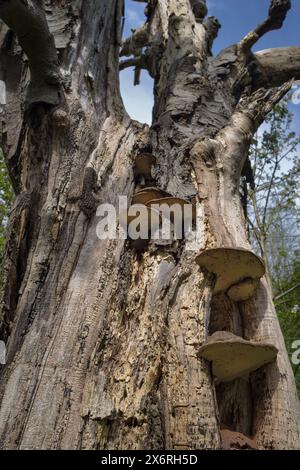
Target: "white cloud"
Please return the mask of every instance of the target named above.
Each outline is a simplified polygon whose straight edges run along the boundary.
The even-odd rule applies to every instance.
[[[137,9],[131,8],[130,7],[126,9],[126,21],[129,28],[135,28],[143,23],[145,19],[143,15],[141,15],[139,11]]]
[[[140,20],[140,16],[138,12],[136,10],[129,8],[127,10],[127,17],[128,21],[133,22],[138,21]]]

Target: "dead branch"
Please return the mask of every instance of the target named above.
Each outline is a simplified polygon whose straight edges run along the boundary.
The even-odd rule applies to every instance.
[[[261,86],[268,87],[273,87],[280,86],[285,82],[293,78],[296,80],[300,79],[300,47],[285,47],[281,48],[277,48],[264,50],[254,54],[255,64],[256,65],[255,70],[254,84],[257,89]]]
[[[149,31],[148,24],[146,24],[141,27],[135,30],[133,30],[133,34],[129,38],[125,39],[122,45],[122,47],[120,51],[120,57],[125,56],[136,55],[136,52],[140,50],[142,48],[148,45],[149,35]]]
[[[271,31],[281,28],[286,17],[287,13],[291,7],[291,0],[272,0],[271,3],[267,19],[260,24],[253,30],[248,33],[241,41],[238,46],[240,53],[247,54],[253,46],[262,36]]]
[[[203,25],[207,33],[208,43],[208,48],[210,52],[213,45],[214,40],[217,38],[219,30],[221,26],[219,22],[215,17],[212,16],[207,18],[204,20]]]
[[[119,70],[121,71],[127,69],[125,68],[135,67],[141,69],[146,69],[145,56],[142,55],[142,56],[135,57],[123,60],[124,61],[120,61],[119,66]]]
[[[28,59],[31,76],[31,80],[27,93],[27,104],[42,102],[54,105],[60,104],[60,83],[56,50],[53,36],[50,33],[43,7],[43,3],[39,0],[32,1],[12,0],[0,0],[0,17],[16,34],[20,44]]]
[[[284,292],[280,294],[273,298],[275,299],[272,300],[276,301],[279,300],[287,295],[292,292],[299,288],[300,288],[300,283],[297,284],[291,288]]]
[[[194,157],[205,153],[218,155],[219,160],[226,172],[238,183],[248,155],[253,135],[264,120],[266,116],[273,108],[286,94],[291,88],[293,81],[286,83],[278,89],[260,89],[250,95],[243,95],[240,100],[229,122],[218,134],[215,138],[205,142],[197,142],[191,153]]]

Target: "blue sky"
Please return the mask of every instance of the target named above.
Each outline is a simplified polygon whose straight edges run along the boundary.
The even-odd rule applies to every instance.
[[[270,0],[208,0],[209,14],[218,18],[222,26],[214,46],[214,52],[215,54],[228,45],[238,42],[244,35],[266,17],[270,2]],[[151,123],[151,111],[153,103],[152,81],[146,71],[142,73],[141,85],[133,87],[133,69],[127,69],[121,73],[121,90],[126,109],[133,118],[143,122]],[[253,50],[261,50],[273,47],[292,46],[300,46],[300,0],[292,0],[292,9],[289,13],[285,23],[282,29],[269,33],[258,42]],[[141,25],[144,20],[144,13],[145,4],[135,2],[131,0],[126,0],[126,18],[124,35],[127,37],[130,33],[130,29]],[[291,104],[291,110],[294,114],[294,129],[299,131],[300,123],[300,105],[295,105]]]

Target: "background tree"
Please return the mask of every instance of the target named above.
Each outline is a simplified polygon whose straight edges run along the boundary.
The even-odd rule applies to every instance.
[[[165,246],[152,242],[138,254],[126,240],[98,240],[96,209],[100,201],[117,205],[117,195],[132,196],[136,182],[133,170],[136,155],[146,149],[156,155],[156,165],[152,176],[157,187],[190,201],[198,201],[203,216],[199,217],[199,251],[212,247],[250,248],[239,192],[241,174],[247,159],[252,137],[269,112],[291,88],[293,78],[300,79],[300,47],[272,49],[254,54],[251,49],[261,36],[281,26],[290,7],[289,0],[272,0],[266,20],[234,45],[212,58],[211,48],[219,28],[218,20],[206,16],[205,0],[196,5],[188,0],[151,0],[145,24],[122,43],[123,0],[52,0],[42,1],[0,0],[0,33],[1,55],[0,79],[6,82],[7,96],[1,144],[17,196],[8,228],[3,267],[4,281],[1,316],[1,336],[8,345],[8,362],[1,374],[0,434],[2,448],[184,449],[221,447],[220,428],[221,424],[252,437],[261,449],[299,448],[299,407],[293,375],[275,312],[270,286],[263,278],[255,297],[245,302],[233,302],[224,293],[212,296],[216,278],[197,266],[194,253],[187,250],[185,241]],[[277,361],[252,373],[248,381],[241,379],[218,386],[212,379],[210,365],[196,353],[211,332],[225,329],[253,341],[273,343],[279,350]],[[141,68],[146,68],[154,80],[155,101],[151,128],[129,119],[119,93],[119,68],[135,65],[136,82]]]
[[[265,262],[267,274],[271,282],[272,277],[286,278],[288,267],[287,262],[290,258],[284,257],[284,252],[293,252],[297,248],[300,235],[298,226],[299,220],[299,208],[297,203],[298,191],[298,184],[300,172],[300,160],[297,153],[300,142],[300,137],[291,131],[292,115],[288,110],[288,101],[286,100],[273,107],[275,108],[266,119],[266,127],[261,137],[257,134],[250,149],[250,156],[253,172],[253,182],[256,184],[249,188],[249,209],[248,220],[252,238]],[[277,270],[281,268],[281,274]]]
[[[11,184],[5,164],[2,152],[0,148],[0,263],[2,259],[2,254],[4,246],[5,240],[5,234],[8,218],[8,217],[13,199],[13,190]]]
[[[291,357],[293,352],[291,347],[294,341],[298,339],[300,328],[300,311],[298,307],[300,294],[299,271],[299,217],[298,190],[300,170],[300,160],[298,155],[300,139],[291,129],[293,116],[288,107],[290,96],[276,106],[266,119],[263,132],[257,134],[250,149],[250,158],[252,169],[250,185],[247,190],[248,198],[248,219],[250,234],[253,245],[264,260],[270,284],[273,288],[276,308],[288,350]],[[297,364],[293,371],[297,374],[298,393],[300,392],[299,373]]]
[[[299,341],[300,321],[300,266],[299,251],[293,259],[294,260],[292,264],[293,268],[291,273],[286,274],[286,278],[281,278],[277,281],[276,276],[274,279],[275,303],[281,326],[286,342],[287,347],[293,366],[294,375],[295,375],[298,394],[300,397],[300,368],[298,362],[299,355],[296,354],[296,364],[293,360],[293,354],[300,348],[297,343],[295,348],[295,342]]]

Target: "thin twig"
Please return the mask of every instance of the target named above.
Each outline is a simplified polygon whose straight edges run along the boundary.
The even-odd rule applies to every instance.
[[[275,297],[273,300],[275,301],[278,300],[283,297],[292,292],[298,288],[300,287],[300,283],[297,284],[291,288]]]

